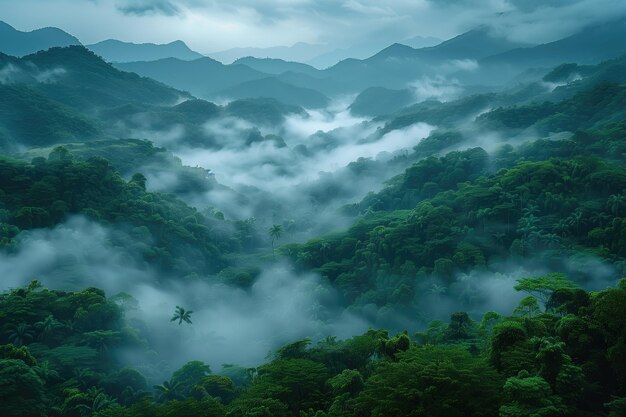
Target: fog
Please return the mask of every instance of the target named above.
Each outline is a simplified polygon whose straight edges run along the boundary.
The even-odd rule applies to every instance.
[[[240,220],[255,217],[260,228],[268,228],[274,223],[293,222],[296,226],[290,239],[300,241],[340,228],[346,228],[353,219],[346,217],[338,211],[343,205],[361,200],[368,192],[379,190],[387,179],[401,172],[405,166],[386,163],[395,156],[408,152],[436,128],[423,122],[381,135],[378,131],[384,124],[351,115],[348,108],[353,97],[337,99],[325,110],[307,110],[302,114],[286,114],[281,124],[272,126],[256,125],[240,118],[228,116],[209,119],[203,124],[201,133],[212,139],[208,142],[202,141],[191,143],[180,139],[186,135],[185,126],[175,125],[159,130],[131,131],[150,139],[174,153],[185,165],[209,170],[217,182],[229,188],[204,190],[179,196],[200,209],[213,208],[222,211],[229,220]],[[168,191],[179,182],[175,172],[160,173],[152,167],[138,168],[148,173],[148,190]]]
[[[153,375],[156,381],[168,378],[171,372],[189,360],[203,360],[217,370],[224,363],[236,363],[247,366],[255,366],[261,363],[269,353],[285,343],[304,337],[320,338],[330,335],[346,337],[366,331],[369,324],[363,319],[341,309],[334,290],[322,281],[318,275],[310,273],[298,274],[287,264],[279,263],[267,267],[259,276],[251,288],[246,290],[219,283],[216,277],[188,280],[179,277],[165,276],[140,260],[139,254],[130,246],[114,246],[125,230],[109,228],[81,217],[73,217],[53,229],[24,232],[17,238],[17,248],[12,254],[0,253],[0,275],[5,289],[27,285],[30,280],[36,278],[46,287],[67,290],[80,290],[92,286],[104,289],[109,297],[122,292],[129,294],[138,301],[138,309],[127,310],[127,317],[141,328],[157,354],[147,365],[153,366],[162,361],[168,362],[162,374]],[[171,323],[170,319],[177,304],[193,311],[193,325]],[[119,352],[128,362],[147,359],[135,357],[133,352]]]
[[[9,63],[0,68],[0,84],[11,84],[24,82],[26,83],[35,82],[45,84],[57,82],[62,76],[66,74],[66,70],[61,67],[57,67],[45,70],[41,70],[31,63],[30,65],[25,68]]]
[[[443,102],[450,101],[459,97],[463,91],[463,89],[458,81],[453,79],[449,79],[443,76],[430,77],[425,76],[420,79],[410,84],[416,98],[416,102],[421,102],[430,99],[436,99]]]

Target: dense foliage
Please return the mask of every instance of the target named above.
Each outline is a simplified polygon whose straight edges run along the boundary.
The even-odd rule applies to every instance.
[[[129,182],[123,180],[106,159],[95,157],[84,160],[74,160],[66,148],[55,148],[48,159],[37,157],[30,163],[4,158],[0,158],[0,188],[2,221],[0,238],[3,246],[11,246],[20,230],[54,226],[72,215],[84,215],[95,220],[119,225],[121,229],[119,237],[121,246],[128,246],[128,241],[132,240],[140,254],[146,261],[157,264],[166,271],[177,271],[185,274],[215,272],[225,265],[220,250],[229,250],[228,241],[217,241],[209,228],[222,222],[212,216],[207,217],[170,195],[145,192],[146,178],[141,174],[135,174]]]
[[[365,213],[348,231],[312,240],[304,245],[288,245],[285,250],[303,265],[315,268],[339,288],[349,302],[385,304],[410,303],[415,293],[415,273],[424,277],[434,274],[448,287],[458,272],[467,272],[498,261],[513,258],[520,263],[542,257],[556,267],[569,256],[586,252],[623,266],[626,230],[624,219],[626,207],[626,174],[623,163],[623,124],[610,126],[599,132],[579,132],[571,140],[538,142],[515,148],[506,145],[491,157],[480,148],[450,153],[442,157],[429,157],[417,163],[389,182],[388,187],[348,209]]]
[[[561,276],[553,275],[520,279],[515,289],[545,297],[545,312],[533,295],[526,296],[510,317],[488,312],[477,322],[463,312],[454,313],[448,323],[433,321],[425,331],[411,335],[406,331],[391,337],[387,331],[370,329],[365,334],[341,341],[329,336],[313,345],[308,338],[278,348],[271,361],[251,370],[228,364],[215,375],[205,363],[193,360],[174,372],[170,379],[149,389],[144,375],[124,365],[115,353],[120,349],[149,350],[147,339],[124,318],[128,296],[107,297],[96,287],[73,293],[44,289],[36,282],[0,295],[0,316],[3,322],[0,344],[0,395],[3,411],[22,416],[317,416],[530,416],[563,416],[622,415],[626,398],[625,360],[626,284],[589,294]]]

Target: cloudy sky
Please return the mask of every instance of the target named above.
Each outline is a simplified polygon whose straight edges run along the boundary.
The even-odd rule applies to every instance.
[[[392,42],[418,35],[448,38],[481,24],[490,24],[499,28],[511,38],[528,42],[549,41],[566,35],[583,26],[626,15],[626,1],[622,0],[337,0],[38,0],[0,0],[0,18],[20,30],[29,30],[46,26],[57,26],[71,33],[87,44],[110,38],[136,42],[166,42],[181,39],[200,52],[207,53],[235,47],[290,45],[297,42],[332,44],[340,48],[380,40]]]

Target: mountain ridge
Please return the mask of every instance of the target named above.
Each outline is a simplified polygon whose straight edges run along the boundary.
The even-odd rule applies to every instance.
[[[116,39],[109,39],[93,44],[85,46],[110,62],[154,61],[166,58],[175,58],[183,60],[191,60],[203,58],[203,55],[191,49],[181,40],[176,40],[165,44],[124,42]]]
[[[0,21],[0,52],[10,55],[19,57],[31,54],[42,50],[46,50],[52,47],[62,47],[74,45],[81,45],[81,43],[77,38],[58,28],[54,27],[46,27],[37,29],[30,31],[20,31],[4,21]]]

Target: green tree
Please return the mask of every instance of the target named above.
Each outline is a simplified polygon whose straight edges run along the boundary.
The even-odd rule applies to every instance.
[[[179,326],[180,325],[184,322],[191,324],[192,324],[191,317],[193,311],[184,309],[183,307],[177,306],[174,314],[170,321],[172,322],[177,321],[178,321]]]
[[[157,401],[164,402],[183,399],[183,397],[180,392],[181,384],[180,382],[169,381],[165,381],[161,384],[153,386],[157,393]]]
[[[522,299],[514,310],[514,313],[523,316],[531,318],[539,312],[540,312],[540,308],[536,298],[533,296],[527,296]]]
[[[233,381],[228,377],[220,375],[210,375],[203,378],[201,382],[195,385],[191,390],[195,398],[203,398],[207,396],[213,397],[220,400],[222,403],[227,404],[231,402],[236,396],[236,390]]]
[[[55,319],[53,315],[49,315],[43,320],[35,323],[35,327],[39,332],[39,338],[44,341],[50,338],[57,329],[61,327],[61,323]]]
[[[301,411],[308,410],[309,408],[320,409],[325,400],[323,395],[325,383],[329,376],[327,368],[322,364],[306,359],[277,359],[258,368],[258,374],[249,390],[248,396],[258,398],[273,398],[287,404],[292,413],[296,415]]]
[[[567,279],[565,274],[559,273],[550,273],[543,276],[530,277],[518,279],[514,289],[518,291],[522,291],[534,296],[538,299],[545,305],[548,301],[550,297],[555,291],[565,289],[574,289],[578,286],[568,279]]]
[[[14,345],[19,347],[28,343],[34,339],[34,333],[31,326],[25,323],[19,323],[21,324],[14,325],[8,336],[8,340]]]
[[[525,371],[521,371],[517,377],[512,377],[507,380],[504,386],[504,403],[500,408],[499,413],[500,417],[551,417],[564,416],[567,411],[560,398],[554,395],[548,383],[541,377],[532,377]]]
[[[466,339],[470,337],[470,333],[474,323],[466,312],[456,312],[451,315],[450,322],[446,331],[445,336],[448,340],[455,340]]]
[[[46,410],[46,405],[43,381],[39,378],[33,369],[27,365],[22,360],[14,359],[0,359],[0,407],[3,416],[38,417],[47,415]]]
[[[207,375],[211,374],[210,366],[200,361],[190,361],[185,364],[179,369],[173,373],[171,380],[173,384],[178,385],[178,392],[184,397],[190,397],[192,388],[196,385],[200,383]]]
[[[76,409],[80,411],[81,416],[94,416],[110,407],[117,405],[116,401],[104,393],[99,391],[94,397],[90,404],[78,404]]]
[[[283,229],[282,225],[276,224],[269,229],[269,234],[271,239],[272,253],[274,257],[274,245],[275,241],[279,239],[282,235]]]
[[[397,416],[415,417],[424,416],[487,416],[496,414],[499,401],[498,398],[501,382],[496,372],[484,362],[482,358],[471,356],[465,349],[424,346],[411,349],[403,353],[399,353],[399,362],[382,362],[377,365],[373,373],[366,381],[363,389],[355,400],[356,415],[376,417]]]

